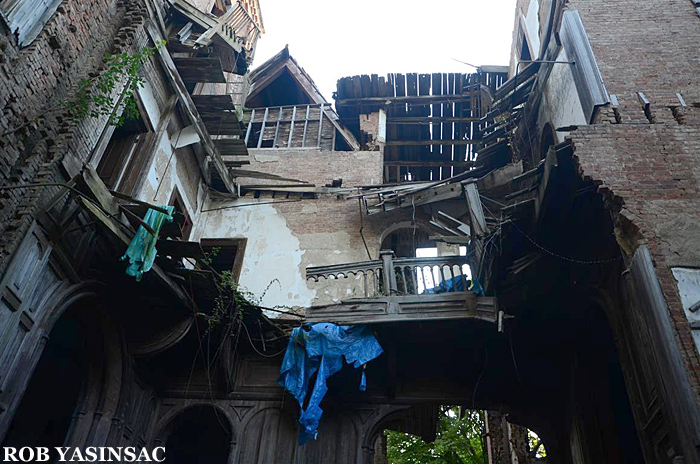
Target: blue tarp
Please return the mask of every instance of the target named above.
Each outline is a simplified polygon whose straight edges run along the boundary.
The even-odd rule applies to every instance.
[[[167,215],[149,208],[143,220],[143,222],[149,225],[155,233],[154,235],[147,231],[143,226],[139,226],[136,234],[130,243],[125,255],[120,259],[124,260],[128,260],[129,264],[126,270],[127,275],[135,277],[137,281],[140,281],[143,274],[151,269],[157,253],[157,251],[155,247],[161,227],[167,222],[172,222],[173,216],[174,206],[160,206],[169,212]]]
[[[456,277],[442,281],[438,286],[425,289],[424,293],[429,294],[434,294],[450,292],[459,292],[464,291],[464,282],[462,276],[454,276]],[[484,293],[483,289],[476,277],[473,277],[472,280],[467,280],[467,290],[473,291],[476,295],[483,295]]]
[[[284,358],[278,383],[292,394],[299,404],[302,412],[299,421],[301,425],[299,444],[303,444],[312,438],[317,438],[317,430],[323,411],[319,406],[327,391],[326,379],[339,371],[343,365],[342,357],[348,363],[358,368],[379,356],[383,351],[372,332],[365,326],[340,326],[329,323],[317,323],[303,327],[299,327],[293,330]],[[303,407],[309,388],[310,379],[318,371],[306,408]],[[363,371],[359,389],[364,391],[366,387],[366,379]]]

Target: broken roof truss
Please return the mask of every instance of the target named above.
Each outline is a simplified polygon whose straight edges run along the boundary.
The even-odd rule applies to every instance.
[[[386,114],[386,132],[384,181],[388,183],[439,181],[476,170],[482,173],[502,166],[511,159],[510,138],[518,122],[519,113],[533,86],[538,65],[533,63],[513,78],[506,82],[506,68],[490,67],[473,74],[445,73],[423,74],[390,74],[387,78],[367,75],[344,78],[338,81],[337,106],[339,115],[360,140],[363,136],[359,126],[359,116],[385,110]]]

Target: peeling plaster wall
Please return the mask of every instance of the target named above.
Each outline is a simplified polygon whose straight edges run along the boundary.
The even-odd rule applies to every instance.
[[[176,187],[183,200],[188,214],[193,222],[197,221],[198,213],[203,201],[203,186],[199,167],[190,149],[186,147],[174,150],[171,144],[171,138],[166,131],[158,141],[153,158],[148,169],[146,177],[136,197],[143,201],[160,205],[168,205]]]
[[[315,199],[301,200],[265,197],[255,199],[250,196],[230,201],[210,200],[205,206],[195,235],[202,238],[247,238],[247,243],[240,280],[240,285],[257,296],[262,296],[262,305],[268,307],[283,306],[304,308],[308,306],[336,302],[343,298],[358,296],[357,288],[362,282],[352,276],[348,279],[313,282],[305,280],[305,267],[361,261],[368,259],[359,229],[361,224],[358,200],[348,200],[332,195],[320,195]],[[381,152],[334,152],[314,150],[250,150],[251,164],[249,168],[288,177],[304,179],[321,187],[335,178],[344,178],[343,186],[371,184],[381,179],[383,161]],[[384,224],[365,217],[365,236],[370,250],[375,253]],[[213,212],[205,210],[224,207]]]
[[[538,127],[542,128],[548,121],[555,128],[577,125],[586,125],[587,122],[575,84],[570,65],[558,64],[553,66],[551,73],[545,87],[539,115]],[[562,143],[569,132],[556,132],[557,143]],[[569,61],[566,52],[563,48],[556,61]],[[541,140],[541,131],[539,135]]]

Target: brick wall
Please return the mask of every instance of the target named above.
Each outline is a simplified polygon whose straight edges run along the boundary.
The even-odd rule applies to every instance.
[[[680,92],[689,104],[700,103],[700,88],[698,74],[700,67],[700,56],[695,38],[700,34],[700,20],[691,1],[687,0],[671,0],[663,2],[622,0],[611,2],[600,0],[573,0],[568,3],[568,8],[578,10],[592,46],[608,92],[617,95],[623,107],[640,108],[636,92],[643,92],[659,112],[668,113],[667,106],[679,106],[675,93]],[[637,113],[630,113],[631,121],[642,121]]]
[[[145,12],[137,1],[117,0],[65,0],[31,46],[19,49],[13,36],[4,28],[0,32],[0,135],[0,184],[7,185],[48,182],[63,182],[57,164],[67,152],[82,160],[86,160],[105,121],[94,120],[72,121],[59,111],[46,112],[62,101],[69,101],[79,81],[100,69],[102,59],[108,51],[116,52],[132,45],[137,27],[143,22]],[[41,202],[57,191],[54,187],[38,189],[5,190],[0,193],[0,271],[4,272],[11,256],[33,219]],[[33,120],[20,131],[13,130]]]
[[[258,170],[268,173],[309,182],[321,187],[335,179],[343,178],[343,187],[376,184],[380,184],[382,180],[383,159],[381,152],[371,151],[357,151],[353,152],[333,151],[323,151],[312,149],[273,150],[257,149],[249,150],[251,164],[245,169]],[[256,180],[255,184],[263,183]]]
[[[630,221],[638,232],[635,242],[646,244],[651,250],[679,343],[696,395],[700,396],[700,364],[689,326],[682,309],[676,284],[670,269],[679,265],[694,267],[700,266],[700,110],[700,57],[696,42],[690,38],[700,35],[700,20],[691,2],[686,0],[671,0],[660,5],[656,2],[585,0],[571,0],[567,8],[579,10],[608,92],[617,95],[620,102],[617,125],[612,108],[603,108],[598,121],[603,123],[580,128],[572,134],[578,160],[584,175],[590,176],[624,201],[622,216]],[[651,103],[648,111],[644,111],[636,92],[642,92]],[[689,106],[682,107],[676,93],[680,93]]]
[[[683,311],[675,280],[671,272],[671,267],[680,265],[694,267],[700,266],[700,187],[700,125],[634,124],[599,124],[580,128],[572,134],[577,158],[584,175],[593,178],[625,202],[621,214],[639,231],[631,246],[647,244],[655,261],[656,269],[680,346],[696,396],[700,391],[700,364],[689,326]]]

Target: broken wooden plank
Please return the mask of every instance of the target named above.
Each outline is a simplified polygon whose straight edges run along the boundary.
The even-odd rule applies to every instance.
[[[220,57],[191,57],[189,58],[172,58],[175,64],[182,80],[185,84],[208,83],[226,83],[227,81],[222,68]]]
[[[227,94],[223,95],[192,95],[192,99],[201,115],[208,113],[217,113],[223,111],[231,111],[235,112],[235,107],[233,99],[233,95]]]
[[[467,236],[449,236],[439,235],[437,236],[429,236],[429,240],[434,241],[438,241],[450,244],[465,245],[470,244],[471,238]]]
[[[214,144],[217,148],[222,156],[248,156],[247,146],[246,148],[244,141],[240,139],[226,138],[218,138],[213,140]]]
[[[482,205],[477,186],[477,183],[472,181],[464,184],[464,191],[471,220],[475,235],[479,237],[486,235],[488,231]]]
[[[441,217],[450,221],[457,225],[457,230],[458,230],[465,235],[471,235],[471,231],[470,226],[455,218],[442,211],[438,211],[437,214]]]
[[[119,205],[114,200],[112,195],[93,167],[87,164],[82,175],[85,184],[104,211],[105,211],[112,216],[119,214]]]
[[[484,192],[490,190],[494,190],[506,184],[510,184],[515,177],[523,173],[523,164],[521,160],[516,163],[513,163],[493,171],[478,180],[477,185],[479,191]]]

